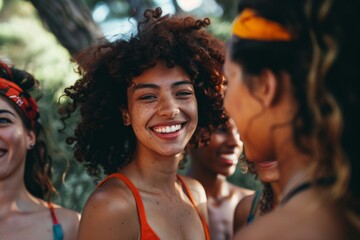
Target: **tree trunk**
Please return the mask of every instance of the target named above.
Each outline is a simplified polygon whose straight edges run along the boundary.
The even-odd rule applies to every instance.
[[[67,49],[72,56],[74,56],[82,50],[92,45],[105,41],[102,32],[94,21],[88,8],[82,1],[78,0],[30,0],[37,10],[39,15],[43,22],[56,37],[61,44]]]

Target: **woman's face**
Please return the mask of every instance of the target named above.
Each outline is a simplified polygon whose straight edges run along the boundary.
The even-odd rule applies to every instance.
[[[233,119],[241,135],[241,140],[243,141],[247,156],[250,161],[261,161],[268,160],[272,151],[271,146],[271,139],[269,133],[269,124],[265,113],[267,110],[259,97],[257,97],[257,86],[251,93],[245,82],[245,78],[250,76],[245,76],[242,67],[238,64],[232,61],[227,54],[224,66],[224,72],[228,83],[225,94],[224,103],[225,109],[230,117]]]
[[[237,163],[243,148],[243,144],[240,140],[240,136],[234,122],[230,119],[229,123],[225,125],[218,127],[212,134],[209,143],[206,147],[194,149],[192,151],[192,161],[201,164],[201,168],[205,171],[209,171],[215,174],[223,175],[227,177],[235,173]]]
[[[35,143],[35,137],[32,131],[28,131],[25,127],[20,117],[16,111],[13,107],[8,101],[5,97],[0,96],[0,179],[2,179],[9,176],[15,172],[22,171],[23,171],[23,168],[19,166],[23,166],[25,162],[27,150],[28,150],[30,145]],[[21,172],[22,176],[23,172]]]
[[[176,66],[172,68],[168,68],[164,63],[159,61],[155,66],[147,70],[139,76],[133,79],[134,86],[128,88],[128,108],[125,114],[129,124],[131,124],[137,139],[137,151],[145,151],[155,153],[164,156],[173,156],[181,153],[192,136],[197,126],[198,118],[198,111],[196,98],[193,85],[190,79],[180,67]]]

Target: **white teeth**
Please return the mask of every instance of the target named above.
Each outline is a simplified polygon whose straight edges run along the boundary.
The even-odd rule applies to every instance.
[[[156,132],[161,133],[172,133],[177,131],[181,129],[181,124],[177,124],[177,125],[168,126],[164,127],[155,127],[152,129]]]

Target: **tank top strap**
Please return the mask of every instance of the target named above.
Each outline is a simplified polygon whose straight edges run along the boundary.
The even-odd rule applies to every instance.
[[[206,240],[210,240],[210,235],[209,231],[208,226],[204,218],[200,212],[193,197],[189,188],[183,179],[180,175],[177,175],[177,179],[181,182],[183,189],[184,187],[185,192],[190,200],[195,209],[198,214],[203,225],[205,236]]]
[[[50,202],[48,202],[48,207],[50,211],[51,217],[53,224],[53,232],[54,240],[63,240],[64,236],[63,230],[59,222],[58,221],[53,204]]]
[[[109,175],[102,180],[97,186],[98,187],[105,183],[108,179],[112,178],[116,178],[124,182],[131,191],[133,195],[135,200],[139,218],[140,222],[141,232],[141,239],[156,239],[160,240],[160,239],[157,235],[151,228],[147,221],[145,209],[142,200],[141,196],[135,185],[124,175],[119,173],[114,173],[110,175]]]
[[[247,218],[247,222],[248,224],[252,222],[254,221],[252,220],[254,220],[257,208],[261,194],[261,193],[258,189],[255,193],[255,195],[252,202],[251,208],[249,214]]]

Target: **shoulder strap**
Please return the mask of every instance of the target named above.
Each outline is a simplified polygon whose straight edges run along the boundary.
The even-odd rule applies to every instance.
[[[50,202],[48,202],[48,206],[51,214],[52,221],[54,225],[57,224],[59,224],[58,220],[56,216],[53,204]]]
[[[255,195],[253,199],[250,211],[248,216],[247,221],[248,224],[252,222],[254,220],[255,214],[257,207],[260,197],[260,191],[257,190],[255,193]]]
[[[124,175],[119,173],[114,173],[104,178],[97,186],[97,188],[104,184],[108,179],[112,178],[116,178],[124,182],[131,191],[133,195],[135,200],[139,218],[140,222],[141,232],[141,239],[143,239],[143,236],[149,234],[149,232],[151,232],[150,234],[156,235],[156,233],[152,231],[152,230],[147,221],[146,216],[145,209],[142,200],[141,196],[135,185]]]
[[[56,216],[53,204],[50,202],[48,202],[48,206],[50,211],[53,224],[53,232],[54,240],[63,240],[64,236],[63,230]]]
[[[210,236],[208,226],[204,218],[200,212],[191,193],[191,192],[184,180],[179,176],[181,175],[177,175],[177,178],[181,183],[184,189],[186,194],[189,198],[191,202],[199,216],[204,228],[205,236],[206,239],[209,240],[210,240]]]

